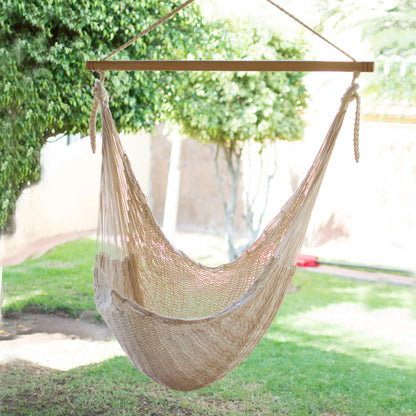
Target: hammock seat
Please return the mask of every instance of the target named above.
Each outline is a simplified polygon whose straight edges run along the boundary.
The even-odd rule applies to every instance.
[[[107,94],[102,82],[96,81],[94,93],[100,104],[102,121],[102,168],[97,251],[94,276],[94,287],[96,307],[135,367],[159,383],[172,389],[188,391],[201,388],[220,379],[248,357],[272,323],[290,286],[296,267],[296,259],[302,244],[314,204],[349,103],[356,98],[358,85],[353,81],[343,98],[338,112],[310,169],[296,191],[255,242],[234,262],[216,267],[206,267],[196,262],[170,244],[155,221],[144,195],[132,171],[128,158],[124,152],[109,107]]]

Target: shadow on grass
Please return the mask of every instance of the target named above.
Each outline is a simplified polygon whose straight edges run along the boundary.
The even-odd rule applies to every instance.
[[[227,377],[199,391],[186,393],[170,391],[154,383],[135,369],[125,357],[118,357],[99,364],[91,365],[64,372],[42,368],[28,363],[0,367],[0,414],[55,415],[111,415],[115,414],[138,415],[358,415],[416,415],[415,369],[398,369],[358,360],[348,355],[307,346],[300,346],[292,342],[278,342],[264,338],[251,356]]]
[[[235,387],[241,385],[243,394],[268,398],[270,414],[311,415],[416,415],[416,368],[410,369],[397,368],[369,362],[371,350],[362,349],[363,359],[360,360],[353,356],[339,352],[323,350],[313,346],[301,346],[295,342],[279,342],[264,338],[250,357],[229,376],[227,389],[230,399]],[[315,339],[316,343],[325,342],[325,337],[319,340]],[[251,391],[245,391],[247,385]]]
[[[112,415],[148,415],[157,416],[176,415],[180,416],[191,415],[212,416],[217,415],[240,414],[239,409],[245,407],[243,402],[240,407],[236,401],[218,399],[211,396],[192,392],[188,393],[173,392],[153,382],[136,370],[125,357],[118,357],[99,364],[91,365],[68,371],[54,370],[23,361],[0,365],[0,414],[9,415]]]

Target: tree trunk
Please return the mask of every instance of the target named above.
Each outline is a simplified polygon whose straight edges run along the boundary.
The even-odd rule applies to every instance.
[[[238,257],[239,253],[235,245],[235,214],[237,205],[238,191],[238,186],[240,178],[241,167],[242,149],[238,147],[222,147],[226,162],[230,180],[230,183],[227,198],[224,191],[224,185],[219,173],[219,156],[220,146],[217,146],[217,150],[215,159],[216,169],[216,177],[225,214],[225,230],[227,239],[229,260],[232,261]]]
[[[252,190],[250,186],[244,192],[246,211],[245,215],[248,239],[248,243],[241,247],[236,247],[235,242],[235,217],[239,192],[239,185],[241,172],[242,152],[242,147],[225,147],[217,145],[215,160],[216,172],[216,178],[225,214],[225,230],[227,239],[229,260],[233,261],[248,247],[256,240],[261,227],[268,202],[271,184],[274,177],[277,171],[277,158],[275,145],[268,152],[267,163],[264,159],[265,153],[259,153],[259,172],[252,166],[251,155],[248,155],[247,175],[257,178],[257,182]],[[223,151],[229,175],[229,186],[226,185],[220,175],[219,160],[220,149],[224,150]],[[265,181],[264,196],[264,200],[260,207],[259,212],[255,214],[254,205],[260,196],[260,187]],[[250,154],[253,149],[249,149]]]
[[[277,155],[276,146],[272,144],[267,150],[267,152],[263,151],[259,152],[251,148],[250,143],[248,145],[247,166],[244,167],[250,180],[256,177],[256,182],[254,186],[245,182],[245,187],[244,191],[246,214],[245,216],[247,229],[248,242],[245,248],[249,247],[257,238],[262,225],[264,216],[269,200],[271,183],[275,176],[277,171]],[[258,165],[257,172],[252,161],[253,155],[257,155],[258,159],[257,165]],[[254,205],[259,198],[263,199],[262,204],[257,207],[257,213],[255,213]],[[263,192],[264,197],[259,193],[263,183],[265,183],[265,188]]]
[[[178,209],[180,189],[180,163],[181,155],[182,139],[179,133],[173,132],[171,135],[172,141],[168,179],[165,200],[163,223],[163,231],[167,238],[173,243],[176,230],[177,222]]]

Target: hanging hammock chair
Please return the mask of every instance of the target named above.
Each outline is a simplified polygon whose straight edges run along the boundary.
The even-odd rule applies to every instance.
[[[103,85],[104,77],[101,71],[101,79],[96,81],[94,89],[95,102],[91,125],[93,132],[95,127],[95,114],[99,105],[101,109],[102,127],[102,155],[101,188],[99,207],[98,239],[94,278],[95,301],[99,312],[136,368],[159,383],[173,389],[187,391],[201,388],[220,379],[248,357],[272,323],[288,290],[296,269],[296,259],[302,244],[314,204],[349,103],[358,98],[355,78],[342,99],[340,108],[310,169],[296,191],[265,229],[257,241],[232,263],[216,267],[206,267],[196,262],[170,244],[156,222],[124,152],[110,111],[108,95]]]

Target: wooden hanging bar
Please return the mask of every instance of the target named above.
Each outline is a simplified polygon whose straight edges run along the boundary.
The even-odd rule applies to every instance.
[[[244,60],[240,61],[195,60],[140,60],[118,61],[86,61],[86,69],[90,71],[100,70],[109,71],[266,71],[309,72],[323,72],[327,71],[336,72],[374,72],[374,62],[340,61],[255,61]]]

